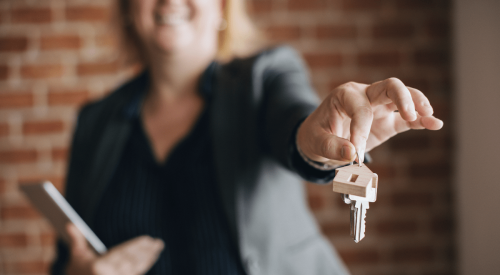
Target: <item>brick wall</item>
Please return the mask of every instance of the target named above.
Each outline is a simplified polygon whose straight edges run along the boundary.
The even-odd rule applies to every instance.
[[[324,233],[336,247],[353,274],[454,274],[453,227],[449,161],[452,156],[451,125],[449,121],[451,92],[449,51],[450,47],[450,2],[443,0],[252,0],[249,4],[257,24],[277,42],[288,42],[302,53],[310,67],[313,85],[321,96],[343,82],[353,80],[367,83],[393,76],[401,79],[408,85],[420,89],[431,99],[437,116],[445,120],[445,128],[439,132],[417,131],[400,135],[372,152],[375,161],[370,167],[380,175],[379,200],[370,206],[367,218],[367,237],[357,245],[349,237],[349,208],[341,202],[339,195],[330,192],[331,186],[307,185],[309,203]],[[48,265],[54,254],[54,234],[49,225],[31,208],[17,187],[24,182],[48,179],[63,191],[68,148],[77,109],[84,102],[101,97],[133,74],[136,69],[121,66],[116,55],[116,45],[108,25],[111,0],[51,0],[0,0],[0,274],[46,274]]]

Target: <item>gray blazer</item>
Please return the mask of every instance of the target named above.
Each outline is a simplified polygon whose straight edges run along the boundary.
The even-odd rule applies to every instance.
[[[218,187],[223,203],[223,207],[230,225],[231,239],[238,249],[243,266],[248,274],[292,275],[349,274],[341,260],[331,246],[322,236],[306,204],[302,181],[290,164],[290,143],[296,126],[317,107],[318,100],[310,85],[305,66],[297,53],[289,47],[278,47],[263,52],[251,58],[239,59],[216,67],[214,74],[213,92],[210,119]],[[129,103],[143,91],[147,82],[139,77],[127,83],[101,101],[87,105],[80,112],[73,141],[66,190],[66,199],[92,228],[96,209],[118,163],[131,129],[131,124]],[[59,255],[53,267],[53,274],[61,274],[68,256],[67,247],[59,241]]]

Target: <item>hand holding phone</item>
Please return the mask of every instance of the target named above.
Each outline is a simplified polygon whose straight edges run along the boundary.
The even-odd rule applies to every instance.
[[[137,275],[146,273],[156,261],[164,247],[164,243],[159,239],[154,239],[148,236],[140,236],[112,248],[105,255],[97,255],[89,246],[83,234],[72,224],[68,224],[66,228],[70,241],[70,249],[71,257],[66,269],[66,274],[71,275],[96,274],[101,275]]]
[[[71,257],[66,269],[66,274],[71,275],[87,275],[91,274],[106,275],[136,275],[146,273],[156,261],[164,246],[164,241],[147,236],[140,236],[123,243],[113,248],[108,251],[105,246],[78,214],[58,191],[51,182],[47,181],[42,183],[30,184],[23,185],[19,188],[25,193],[32,203],[51,223],[61,237],[69,246]]]

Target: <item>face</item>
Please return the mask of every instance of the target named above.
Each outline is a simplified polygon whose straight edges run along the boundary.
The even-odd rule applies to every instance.
[[[217,42],[218,28],[221,22],[222,16],[221,0],[131,0],[131,19],[138,35],[146,51],[148,51],[149,55],[157,53],[164,54],[174,54],[180,52],[187,52],[212,51],[217,48]]]

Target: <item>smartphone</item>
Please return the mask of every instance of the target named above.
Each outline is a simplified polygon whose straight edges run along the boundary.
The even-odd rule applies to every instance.
[[[84,235],[90,246],[97,254],[106,254],[107,248],[76,212],[49,180],[41,183],[20,185],[20,188],[39,212],[41,212],[50,222],[62,239],[68,243],[70,240],[69,236],[66,231],[66,225],[70,222],[74,224],[80,231]]]

